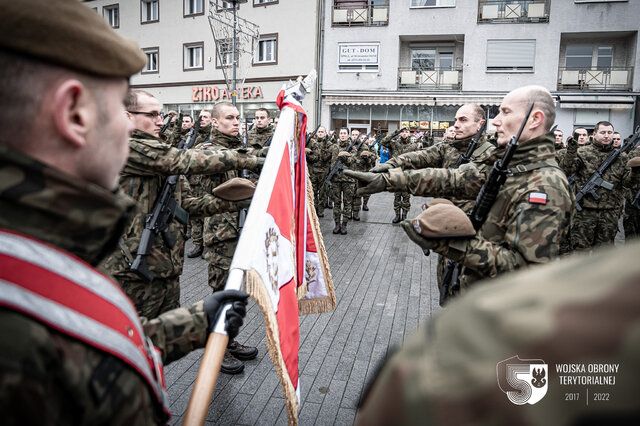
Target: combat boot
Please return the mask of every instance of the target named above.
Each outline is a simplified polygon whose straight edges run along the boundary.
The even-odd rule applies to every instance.
[[[352,219],[356,221],[360,221],[359,213],[358,212],[354,212],[352,215]]]
[[[392,221],[393,224],[396,224],[400,222],[401,220],[401,216],[400,212],[397,212],[396,215]]]
[[[407,211],[405,211],[403,210],[401,214],[401,220],[405,220],[407,216]]]
[[[197,245],[193,247],[193,248],[187,255],[188,258],[194,258],[198,257],[202,255],[204,249],[202,245]]]
[[[258,353],[258,349],[255,347],[251,347],[240,344],[234,340],[227,345],[227,349],[231,355],[238,359],[243,361],[255,359]]]
[[[369,211],[369,209],[366,201],[364,201],[362,206],[362,210],[365,211]]]
[[[347,234],[347,221],[343,221],[342,226],[340,228],[340,234],[345,235]]]
[[[329,201],[326,206],[329,209],[333,209],[333,207],[334,207],[332,202]]]
[[[233,375],[241,373],[244,369],[244,364],[230,353],[229,349],[226,349],[224,355],[221,365],[220,372]]]
[[[336,225],[332,232],[334,233],[332,234],[339,234],[341,230],[340,222],[335,222]]]

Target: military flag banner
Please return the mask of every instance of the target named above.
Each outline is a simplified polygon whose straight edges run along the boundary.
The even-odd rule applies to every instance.
[[[299,314],[326,312],[335,306],[335,296],[327,259],[313,203],[313,198],[307,175],[305,153],[306,114],[298,100],[283,89],[277,99],[281,114],[252,201],[230,269],[229,279],[226,288],[243,288],[255,299],[264,314],[267,331],[267,346],[279,376],[287,403],[287,411],[290,424],[296,424],[300,394],[298,362],[299,334]]]

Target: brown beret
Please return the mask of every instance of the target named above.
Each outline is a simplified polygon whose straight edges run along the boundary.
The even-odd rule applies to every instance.
[[[106,77],[118,77],[127,78],[141,70],[146,62],[146,57],[134,41],[118,36],[102,16],[77,0],[0,0],[0,14],[2,21],[0,28],[0,48],[15,52],[22,55],[85,73]]]
[[[340,151],[338,154],[339,158],[340,157],[350,156],[350,153],[346,151]]]
[[[628,161],[626,164],[627,167],[636,167],[640,166],[640,157],[634,157],[629,160]]]
[[[432,206],[420,213],[412,222],[414,228],[418,233],[427,238],[469,238],[474,236],[476,232],[468,216],[460,209],[456,206],[444,203],[440,203]]]
[[[450,200],[443,198],[433,198],[432,200],[427,203],[426,202],[426,207],[430,207],[434,206],[438,204],[442,204],[455,205]]]
[[[225,200],[232,201],[237,201],[247,199],[252,197],[256,187],[254,183],[247,179],[241,178],[233,178],[217,186],[213,191],[214,195]]]
[[[368,157],[372,155],[373,154],[369,151],[365,150],[366,151],[362,151],[360,155],[362,156],[360,157]]]

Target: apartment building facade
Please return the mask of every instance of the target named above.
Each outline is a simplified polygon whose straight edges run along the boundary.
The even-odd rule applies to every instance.
[[[321,106],[320,121],[332,127],[346,126],[366,131],[393,130],[401,125],[409,125],[415,130],[432,132],[437,136],[453,123],[455,112],[460,105],[471,102],[481,104],[493,118],[504,94],[520,85],[539,84],[550,90],[556,100],[558,128],[568,134],[577,126],[591,127],[599,120],[609,120],[625,136],[632,132],[639,120],[640,62],[637,52],[640,9],[640,0],[378,0],[366,1],[324,0],[321,9],[324,24],[318,44],[323,48],[322,78],[319,97]]]
[[[231,101],[231,92],[226,85],[223,66],[231,73],[230,65],[233,59],[231,43],[215,43],[209,18],[210,14],[219,14],[232,6],[230,2],[213,0],[84,0],[85,4],[104,17],[119,34],[135,40],[147,55],[147,64],[143,70],[131,78],[131,87],[148,91],[158,98],[166,111],[171,109],[197,115],[201,109],[210,109],[218,101]],[[277,116],[276,98],[281,86],[317,67],[317,0],[245,0],[237,6],[238,28],[242,28],[242,19],[256,25],[260,34],[251,63],[246,72],[237,74],[239,78],[245,77],[244,84],[237,86],[237,105],[242,117],[251,118],[257,108],[266,108]],[[315,92],[308,95],[303,102],[312,122],[314,118]]]

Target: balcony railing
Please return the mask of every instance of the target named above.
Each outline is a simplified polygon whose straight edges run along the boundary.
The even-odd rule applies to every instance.
[[[332,26],[384,26],[388,25],[389,19],[389,0],[385,3],[376,1],[374,5],[369,1],[334,1],[332,11]]]
[[[449,67],[447,68],[422,69],[416,68],[398,68],[398,74],[399,88],[418,89],[423,89],[460,90],[462,82],[462,67]]]
[[[558,74],[558,90],[566,90],[623,91],[630,91],[632,88],[633,67],[615,67],[584,69],[580,69],[560,67]]]
[[[479,0],[478,5],[478,23],[545,23],[549,21],[550,0],[510,0],[506,1],[486,0]]]

